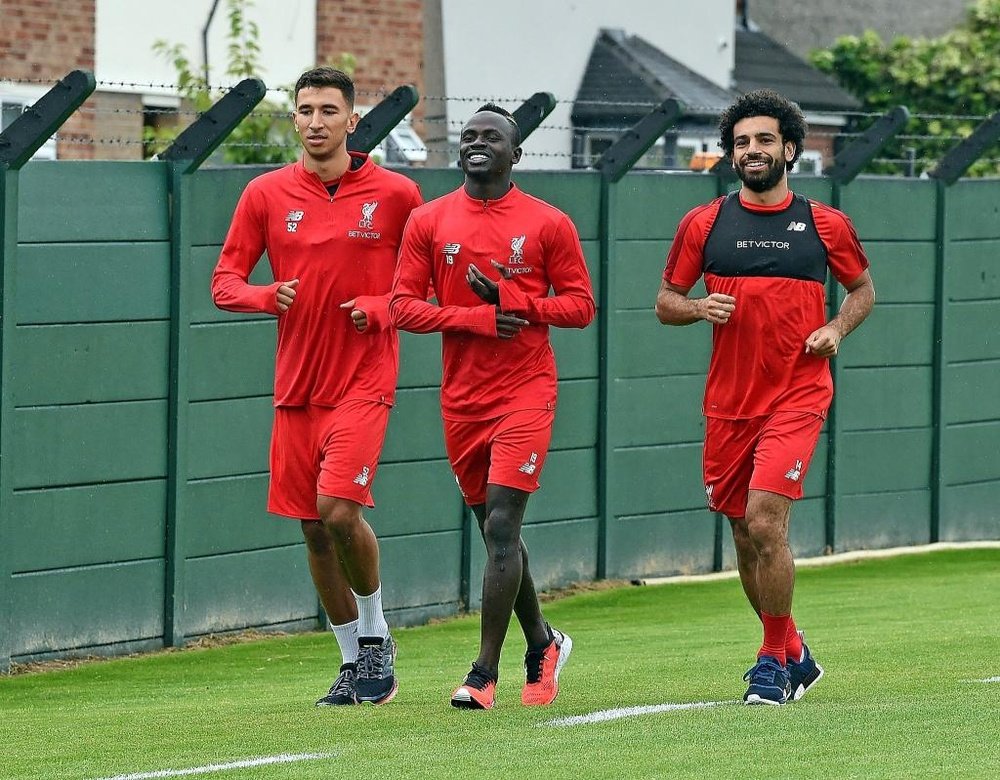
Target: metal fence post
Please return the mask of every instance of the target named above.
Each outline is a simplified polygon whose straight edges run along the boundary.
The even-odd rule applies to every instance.
[[[832,165],[824,170],[824,174],[830,177],[836,185],[843,185],[852,181],[877,154],[909,121],[910,113],[905,106],[899,105],[881,117],[836,156]]]
[[[348,150],[369,153],[381,142],[418,103],[419,97],[416,88],[411,85],[405,85],[397,88],[364,116],[353,133],[348,136],[347,143]]]
[[[536,92],[526,101],[513,112],[513,116],[518,126],[522,144],[538,127],[556,106],[557,102],[553,94],[546,92]]]
[[[945,154],[936,166],[928,172],[929,176],[943,182],[948,185],[954,184],[982,154],[1000,139],[1000,110],[988,119],[981,123],[969,137],[960,142]]]
[[[9,670],[14,639],[11,604],[11,580],[13,575],[8,530],[15,519],[11,516],[12,480],[12,420],[14,408],[10,392],[13,369],[11,355],[15,338],[16,318],[16,275],[18,228],[18,187],[19,171],[45,142],[90,95],[97,85],[90,71],[74,70],[61,80],[33,105],[27,108],[0,136],[0,674]]]
[[[260,79],[245,79],[226,94],[183,132],[159,158],[167,161],[168,189],[170,201],[170,235],[171,267],[168,410],[168,456],[164,600],[164,645],[181,646],[185,640],[185,614],[186,603],[184,590],[186,545],[185,526],[187,491],[187,435],[190,392],[187,367],[191,324],[190,211],[191,176],[265,96],[267,88]]]
[[[611,260],[615,245],[615,191],[611,185],[620,180],[658,139],[683,115],[684,106],[676,99],[667,99],[621,136],[592,166],[601,173],[599,224],[600,243],[599,258],[600,263],[598,313],[599,364],[598,385],[599,410],[598,419],[598,539],[596,575],[598,579],[606,579],[608,568],[608,536],[611,517],[611,505],[608,486],[610,478],[611,456],[609,429],[609,408],[612,400],[610,396],[612,383],[611,334],[614,276],[611,272]]]
[[[945,265],[948,245],[947,188],[960,179],[976,160],[1000,139],[1000,112],[997,112],[978,126],[974,132],[947,152],[928,175],[937,181],[936,222],[936,264],[932,370],[933,374],[932,408],[931,511],[931,542],[939,542],[943,493],[942,456],[944,425],[943,378],[945,367],[944,327],[947,298],[945,291],[947,277]]]

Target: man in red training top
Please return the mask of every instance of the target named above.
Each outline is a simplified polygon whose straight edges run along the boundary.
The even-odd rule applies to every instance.
[[[577,231],[567,215],[518,189],[510,180],[512,166],[520,160],[520,132],[511,114],[489,103],[478,110],[461,130],[459,154],[465,178],[464,186],[415,210],[405,232],[390,304],[391,321],[399,328],[418,333],[443,332],[442,413],[448,456],[464,498],[476,516],[488,552],[483,583],[480,652],[463,684],[455,690],[450,703],[459,708],[491,709],[494,705],[501,649],[512,612],[516,615],[527,641],[522,702],[527,705],[551,704],[558,692],[558,675],[573,646],[569,637],[544,622],[528,565],[528,553],[519,533],[529,495],[538,488],[550,441],[556,401],[556,366],[548,335],[549,325],[582,328],[592,321],[596,307]],[[437,296],[438,306],[426,301],[430,283]]]
[[[757,662],[747,673],[746,703],[780,705],[799,698],[823,675],[791,618],[794,564],[788,543],[788,524],[792,501],[802,496],[802,484],[834,393],[828,360],[837,354],[841,340],[865,319],[874,305],[874,290],[865,254],[848,218],[840,211],[790,192],[786,175],[802,152],[807,127],[799,107],[769,89],[744,94],[720,118],[721,145],[743,183],[740,190],[693,209],[682,219],[670,250],[656,304],[656,313],[662,324],[687,325],[703,319],[713,324],[713,346],[704,399],[706,422],[703,468],[709,508],[729,517],[743,590],[762,622],[764,638]],[[827,323],[825,289],[828,268],[848,292],[838,314]],[[708,295],[689,300],[688,292],[703,275]]]
[[[391,700],[397,689],[394,669],[395,647],[382,610],[378,541],[362,514],[362,506],[373,506],[371,493],[398,377],[398,338],[387,317],[388,296],[403,228],[411,210],[421,203],[419,189],[409,179],[376,166],[367,155],[347,151],[346,140],[360,119],[354,111],[354,83],[344,72],[322,66],[302,74],[295,87],[294,124],[304,151],[300,161],[252,179],[240,198],[212,280],[212,297],[219,308],[240,312],[265,312],[278,316],[268,511],[301,521],[312,579],[344,659],[338,677],[318,705],[348,705],[363,701],[379,704]],[[265,285],[249,284],[249,275],[266,250],[275,282]]]

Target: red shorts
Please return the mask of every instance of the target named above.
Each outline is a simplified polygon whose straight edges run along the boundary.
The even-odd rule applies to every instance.
[[[803,484],[824,420],[820,415],[807,412],[777,412],[770,415],[738,420],[707,417],[703,464],[703,473],[709,508],[732,518],[745,518],[749,490],[768,491],[794,500],[802,497]]]
[[[378,466],[391,407],[382,403],[358,400],[330,407],[312,405],[275,408],[270,454],[270,483],[268,501],[268,512],[298,519],[318,519],[317,496],[321,495],[350,500],[368,507],[374,506],[370,492]]]
[[[500,417],[482,421],[444,421],[445,442],[449,459],[465,502],[471,506],[485,504],[487,484],[501,485],[530,493],[539,489],[539,479],[548,452],[555,412],[551,410],[524,410],[509,413]]]

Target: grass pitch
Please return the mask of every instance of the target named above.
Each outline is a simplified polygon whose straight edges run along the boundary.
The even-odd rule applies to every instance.
[[[396,632],[400,693],[388,706],[316,709],[312,706],[336,674],[339,659],[333,637],[320,633],[86,664],[68,669],[0,678],[0,776],[6,780],[142,780],[155,777],[249,778],[255,780],[331,778],[542,778],[549,780],[688,778],[995,778],[1000,776],[1000,549],[937,552],[799,570],[795,616],[826,676],[802,701],[779,708],[737,705],[746,684],[741,680],[760,642],[760,625],[745,602],[737,579],[584,593],[543,605],[548,620],[574,637],[574,652],[562,674],[560,698],[549,708],[524,708],[519,702],[523,640],[513,625],[503,658],[497,710],[484,712],[454,710],[447,702],[477,652],[478,620],[475,616]],[[700,702],[720,704],[569,725],[551,725],[551,721],[623,708]]]

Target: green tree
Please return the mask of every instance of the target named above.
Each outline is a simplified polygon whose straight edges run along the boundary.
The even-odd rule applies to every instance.
[[[935,39],[911,39],[899,36],[886,45],[874,31],[839,38],[831,48],[814,52],[810,58],[814,66],[836,78],[840,85],[860,99],[865,112],[880,114],[899,104],[906,106],[914,116],[901,136],[882,152],[886,159],[902,159],[907,146],[915,149],[919,173],[933,167],[943,154],[974,131],[977,126],[1000,107],[1000,0],[979,0],[969,9],[964,24]],[[968,171],[969,176],[1000,175],[1000,144],[985,153]],[[899,163],[874,162],[868,172],[900,174],[903,169]],[[864,119],[852,123],[849,131],[861,131],[874,119]]]
[[[290,117],[292,106],[291,87],[283,86],[285,97],[279,103],[266,98],[235,128],[223,144],[221,151],[224,162],[234,164],[268,164],[289,162],[297,158],[299,146]],[[261,76],[259,26],[247,15],[253,0],[227,0],[227,14],[228,18],[226,76],[234,80]],[[172,44],[158,39],[153,46],[154,53],[168,60],[176,70],[178,91],[188,107],[199,113],[204,112],[221,97],[221,92],[212,90],[203,72],[192,63],[183,44]],[[147,128],[144,138],[149,155],[161,152],[176,138],[181,128]],[[333,65],[349,73],[353,73],[356,62],[352,55],[343,52]]]

